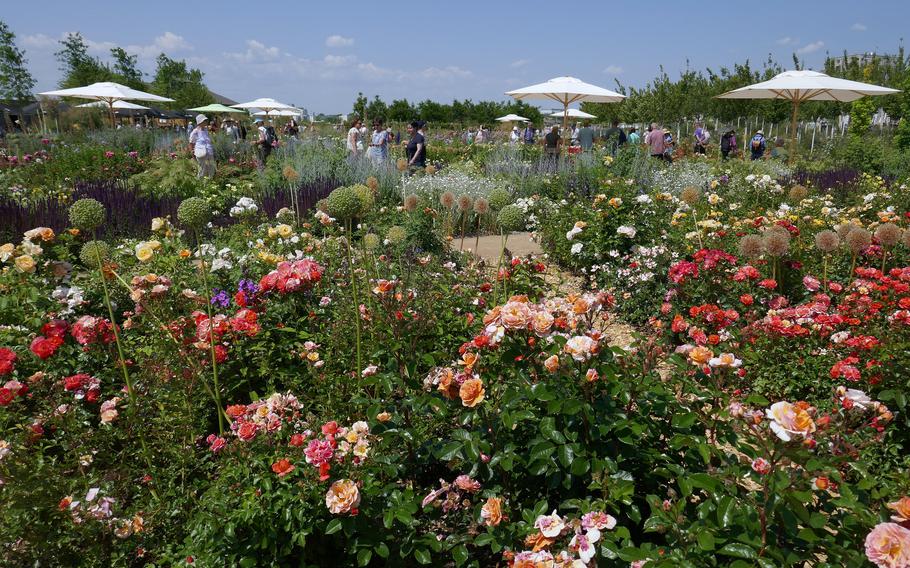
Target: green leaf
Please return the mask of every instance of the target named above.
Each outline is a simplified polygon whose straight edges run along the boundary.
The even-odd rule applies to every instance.
[[[469,559],[469,554],[467,548],[463,545],[457,545],[452,551],[453,558],[454,558],[457,565],[460,566],[465,563]]]
[[[812,528],[819,529],[823,528],[827,523],[827,518],[823,515],[819,513],[812,513],[809,520],[809,524]]]
[[[367,566],[372,558],[372,549],[365,548],[360,550],[357,554],[357,562],[358,566]]]
[[[385,543],[381,543],[374,548],[376,554],[383,558],[387,558],[390,552],[388,547]]]
[[[447,461],[452,459],[456,456],[463,446],[462,442],[455,441],[447,444],[437,451],[436,455],[440,460]]]
[[[330,535],[335,533],[342,529],[342,520],[337,518],[329,522],[325,530],[325,535]]]
[[[414,550],[414,556],[417,561],[421,564],[430,564],[432,560],[430,553],[425,549],[419,548]]]
[[[559,459],[562,465],[567,468],[572,464],[575,457],[574,451],[572,449],[567,443],[559,447]]]
[[[723,497],[717,507],[717,514],[718,524],[723,528],[729,528],[733,520],[735,512],[734,504],[735,504],[734,498],[728,495],[728,496]]]
[[[686,413],[673,415],[672,423],[673,427],[681,429],[690,428],[695,422],[698,416],[691,412]]]
[[[710,551],[715,549],[715,539],[712,533],[707,531],[703,531],[698,533],[697,538],[698,545],[701,549],[706,551]]]
[[[719,550],[718,553],[723,555],[752,560],[757,559],[757,554],[755,550],[747,545],[740,543],[729,543]]]

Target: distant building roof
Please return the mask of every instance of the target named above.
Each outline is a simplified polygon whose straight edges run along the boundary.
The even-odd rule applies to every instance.
[[[209,92],[216,102],[228,106],[238,104],[238,101],[233,100],[228,98],[224,96],[209,90]]]

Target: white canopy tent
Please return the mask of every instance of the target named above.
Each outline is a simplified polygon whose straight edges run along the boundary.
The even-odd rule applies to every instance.
[[[566,127],[569,116],[569,104],[585,102],[600,103],[612,103],[621,102],[626,96],[582,81],[573,77],[564,76],[553,78],[548,81],[504,93],[518,100],[549,100],[556,101],[563,105],[563,127]]]
[[[98,82],[87,86],[74,88],[43,92],[37,94],[44,96],[68,97],[89,99],[106,103],[111,117],[112,125],[114,124],[114,109],[113,105],[116,101],[131,100],[158,102],[173,102],[173,99],[141,91],[113,82]]]
[[[779,99],[792,101],[791,129],[791,148],[790,157],[792,161],[796,151],[796,135],[799,107],[803,101],[828,101],[851,102],[866,96],[876,96],[894,94],[901,91],[893,89],[834,77],[816,71],[806,70],[793,70],[781,73],[769,80],[733,90],[718,96],[723,99]]]
[[[596,116],[582,111],[578,109],[570,108],[563,112],[556,111],[548,116],[555,117],[560,117],[567,116],[568,118],[589,119],[593,119],[597,118]]]
[[[515,114],[510,113],[504,116],[495,119],[496,121],[504,123],[507,122],[529,122],[529,119]]]

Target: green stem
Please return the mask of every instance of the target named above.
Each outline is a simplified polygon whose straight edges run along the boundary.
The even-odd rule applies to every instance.
[[[346,237],[347,249],[346,247],[348,264],[350,272],[352,292],[354,301],[355,332],[356,346],[356,366],[355,373],[358,378],[362,368],[361,349],[361,321],[359,307],[359,303],[358,284],[354,268],[351,251],[352,247],[350,242],[352,236],[351,221],[347,219],[346,224],[347,233]]]
[[[206,265],[199,238],[198,230],[194,230],[196,241],[197,249],[200,255],[200,269],[208,319],[210,342],[209,340],[212,366],[214,398],[217,406],[217,411],[219,426],[219,435],[223,435],[224,431],[224,418],[223,414],[224,410],[221,402],[217,360],[215,348],[215,329],[211,306],[211,294],[208,283]]]

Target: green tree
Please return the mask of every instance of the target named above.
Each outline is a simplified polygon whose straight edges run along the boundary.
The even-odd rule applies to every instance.
[[[138,69],[137,56],[128,54],[123,48],[119,47],[111,48],[111,54],[114,59],[113,70],[117,81],[132,88],[143,90],[145,86],[142,80],[142,72]]]
[[[385,121],[388,117],[388,105],[377,95],[366,107],[366,116],[368,116],[371,121],[377,119]]]
[[[898,108],[901,118],[897,128],[894,140],[895,145],[902,150],[906,150],[910,149],[910,77],[908,77],[901,86],[902,93],[893,98],[898,99]]]
[[[356,116],[363,119],[366,115],[368,108],[369,101],[367,97],[360,91],[353,105],[353,111]]]
[[[204,75],[200,70],[189,68],[184,60],[178,61],[170,58],[162,52],[156,60],[157,68],[150,88],[153,93],[171,98],[176,101],[170,105],[176,108],[187,108],[205,105],[214,102],[214,97],[203,82]]]
[[[64,74],[59,84],[61,88],[69,88],[83,86],[96,82],[113,80],[113,74],[111,69],[97,58],[88,54],[88,46],[79,32],[66,34],[68,35],[60,42],[62,47],[55,55],[61,65],[60,70]]]
[[[389,105],[388,114],[389,120],[399,122],[407,122],[415,119],[417,115],[416,111],[410,103],[405,99],[396,99]]]
[[[18,49],[15,43],[15,35],[8,27],[6,23],[0,20],[0,98],[16,100],[29,99],[35,81],[25,65],[27,61],[24,57],[24,51]]]

